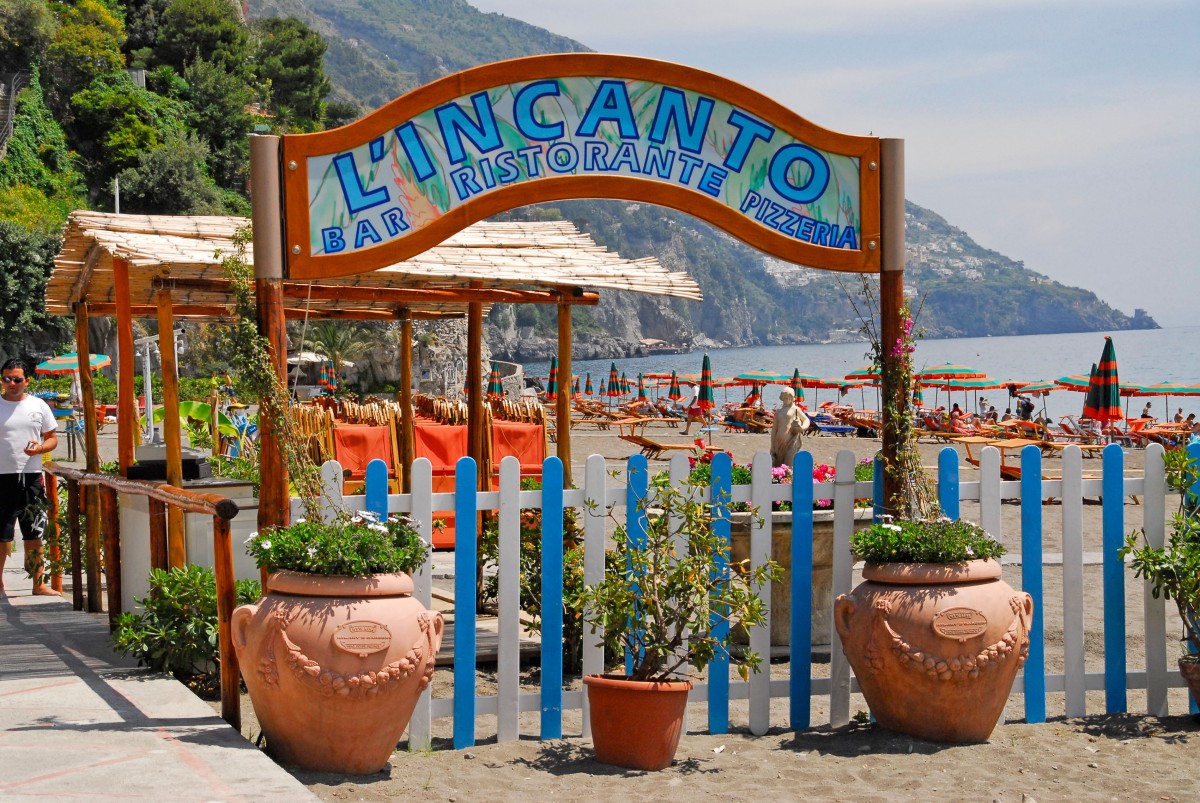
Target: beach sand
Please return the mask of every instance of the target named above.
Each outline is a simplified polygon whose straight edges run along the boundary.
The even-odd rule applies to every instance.
[[[477,746],[456,752],[450,745],[450,720],[435,720],[433,750],[409,752],[402,745],[383,772],[370,776],[346,777],[296,771],[295,775],[323,800],[382,800],[413,796],[447,801],[612,800],[693,797],[712,799],[846,800],[947,799],[992,800],[1192,800],[1199,799],[1200,721],[1188,715],[1184,690],[1169,691],[1171,717],[1140,716],[1146,707],[1144,692],[1128,692],[1128,714],[1107,714],[1103,691],[1087,693],[1087,717],[1066,719],[1064,695],[1048,694],[1048,723],[1024,724],[1023,696],[1014,695],[990,741],[984,745],[946,746],[911,739],[861,721],[835,731],[827,725],[829,709],[822,698],[813,698],[813,728],[796,734],[787,728],[788,702],[772,700],[770,733],[759,738],[748,734],[748,705],[743,701],[731,703],[731,734],[707,734],[705,703],[690,705],[688,726],[673,766],[659,773],[628,772],[596,763],[581,733],[580,712],[564,712],[564,740],[538,741],[538,713],[522,714],[522,739],[496,744],[494,717],[477,718]],[[1103,670],[1100,565],[1089,562],[1084,571],[1086,668],[1090,673]],[[1062,672],[1062,572],[1052,561],[1045,568],[1046,671]],[[635,450],[613,432],[580,430],[573,431],[575,476],[580,477],[585,455],[602,454],[615,467]],[[1130,672],[1141,669],[1143,585],[1129,574],[1126,579],[1127,645]],[[878,439],[812,437],[804,440],[816,463],[833,463],[838,451],[849,448],[859,458],[871,456],[880,448]],[[770,445],[767,435],[716,433],[715,443],[743,464]],[[1020,552],[1020,505],[1003,504],[1000,539],[1013,552]],[[1047,553],[1061,552],[1061,516],[1056,505],[1043,506],[1043,547]],[[1085,552],[1100,550],[1100,505],[1084,505]],[[1168,611],[1168,664],[1173,667],[1178,633],[1173,605]],[[452,696],[451,673],[443,668],[435,674],[434,696]],[[248,700],[243,698],[243,733],[253,739],[259,732]],[[1142,524],[1142,507],[1126,499],[1126,532]],[[667,443],[690,443],[678,430],[659,428],[649,434]],[[495,679],[489,667],[480,666],[477,692],[485,695]],[[935,467],[941,444],[921,444],[924,464]],[[1126,470],[1141,470],[1142,452],[1127,451]],[[1004,580],[1020,589],[1020,567],[1008,566]],[[854,694],[850,711],[865,718],[866,704]],[[978,504],[963,503],[963,518],[978,518]],[[787,677],[787,663],[771,664],[772,677]],[[976,470],[964,462],[963,480],[974,478]],[[1099,461],[1085,460],[1085,470],[1099,472]],[[1058,459],[1050,456],[1044,467],[1053,473]],[[827,672],[827,665],[815,664],[815,673]],[[537,669],[527,672],[534,689]]]

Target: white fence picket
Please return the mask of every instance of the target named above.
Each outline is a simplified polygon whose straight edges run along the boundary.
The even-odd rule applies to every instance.
[[[1167,716],[1167,681],[1166,600],[1153,598],[1151,582],[1143,582],[1143,597],[1147,701],[1147,713],[1153,716]],[[1143,529],[1146,542],[1151,546],[1161,548],[1165,542],[1165,510],[1166,484],[1163,445],[1155,443],[1146,447],[1144,455],[1145,484],[1143,502]]]
[[[835,460],[834,505],[835,520],[834,526],[832,581],[832,593],[835,598],[850,591],[853,585],[853,567],[849,545],[854,526],[855,468],[856,461],[852,452],[845,450],[838,452]],[[830,675],[831,680],[830,723],[833,727],[841,727],[848,724],[851,687],[851,669],[843,651],[835,643],[831,650]],[[828,623],[831,633],[835,633],[831,606]]]
[[[753,456],[752,465],[751,506],[758,513],[751,515],[750,546],[750,556],[752,570],[765,566],[772,554],[772,542],[773,538],[771,493],[772,487],[772,461],[770,452],[760,451]],[[750,730],[755,735],[765,735],[770,727],[770,618],[771,582],[767,581],[760,592],[761,597],[767,601],[768,612],[765,624],[749,629],[749,648],[763,658],[763,670],[749,676]]]
[[[513,741],[519,739],[520,655],[519,651],[521,631],[519,618],[520,612],[519,588],[520,534],[520,462],[516,457],[507,456],[500,462],[498,573],[498,623],[497,690],[498,706],[497,741]]]
[[[1070,445],[1062,453],[1062,526],[1063,620],[1064,680],[1066,696],[1066,716],[1079,717],[1086,715],[1086,707],[1084,603],[1083,590],[1082,483],[1082,450]]]
[[[428,543],[432,543],[433,523],[432,464],[426,457],[413,461],[410,472],[411,495],[406,500],[409,514],[416,523],[420,535]],[[409,748],[415,750],[423,750],[430,746],[432,738],[432,688],[426,688],[419,698],[409,725]],[[415,599],[428,609],[432,609],[432,600],[434,559],[432,553],[430,559],[413,575]],[[389,497],[389,510],[393,510],[393,501],[400,501],[395,497]],[[397,513],[402,511],[397,504]]]
[[[604,458],[599,455],[592,455],[586,460],[584,490],[585,504],[580,514],[583,521],[584,533],[584,585],[595,585],[602,580],[604,571],[605,529],[608,507],[606,487],[607,475]],[[585,624],[583,640],[583,676],[604,673],[604,649],[602,641],[602,632],[592,633],[590,627]],[[591,735],[589,707],[585,704],[583,708],[583,736],[588,739]]]

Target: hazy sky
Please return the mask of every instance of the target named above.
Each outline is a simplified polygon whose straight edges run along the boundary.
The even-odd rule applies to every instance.
[[[1141,0],[1137,3],[1102,0],[840,0],[818,4],[800,0],[469,0],[475,7],[517,18],[572,38],[596,50],[673,61],[724,75],[779,101],[820,126],[848,133],[905,138],[907,198],[941,215],[979,242],[1063,283],[1087,288],[1126,313],[1143,306],[1164,326],[1193,324],[1200,316],[1200,84],[1200,2]]]

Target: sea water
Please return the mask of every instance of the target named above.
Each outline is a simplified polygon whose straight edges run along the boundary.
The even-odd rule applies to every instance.
[[[1092,365],[1100,359],[1106,333],[1113,338],[1121,383],[1146,385],[1163,382],[1200,384],[1200,325],[1150,330],[948,339],[919,339],[914,357],[917,370],[946,363],[965,364],[998,380],[1052,380],[1069,374],[1088,374]],[[791,374],[794,370],[824,378],[840,378],[868,364],[867,342],[782,346],[762,346],[708,350],[714,377],[730,377],[749,370],[765,370]],[[704,350],[683,354],[616,359],[617,370],[636,383],[638,373],[700,373]],[[1155,416],[1170,418],[1179,407],[1200,413],[1200,396],[1166,398],[1158,397],[1123,399],[1134,415],[1149,401]],[[1081,413],[1084,393],[1061,390],[1034,401],[1052,417]],[[978,397],[986,397],[1000,413],[1011,404],[1006,389],[973,392],[953,391],[949,399],[975,411]],[[607,378],[613,360],[573,360],[573,373],[583,377],[590,371],[596,391]],[[856,406],[879,409],[876,389],[852,389],[840,398]],[[838,390],[806,390],[808,405],[839,398]],[[549,362],[525,363],[526,375],[546,378]],[[925,390],[925,403],[946,403],[946,391]],[[742,398],[744,387],[717,391],[717,400]],[[767,386],[763,403],[773,407],[779,388]]]

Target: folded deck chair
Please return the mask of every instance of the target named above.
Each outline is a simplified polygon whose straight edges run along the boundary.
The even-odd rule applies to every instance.
[[[622,434],[618,437],[639,447],[642,454],[651,459],[657,459],[666,451],[676,450],[695,451],[701,448],[694,444],[666,444],[641,435],[629,434]],[[702,447],[706,451],[722,451],[716,447]]]

